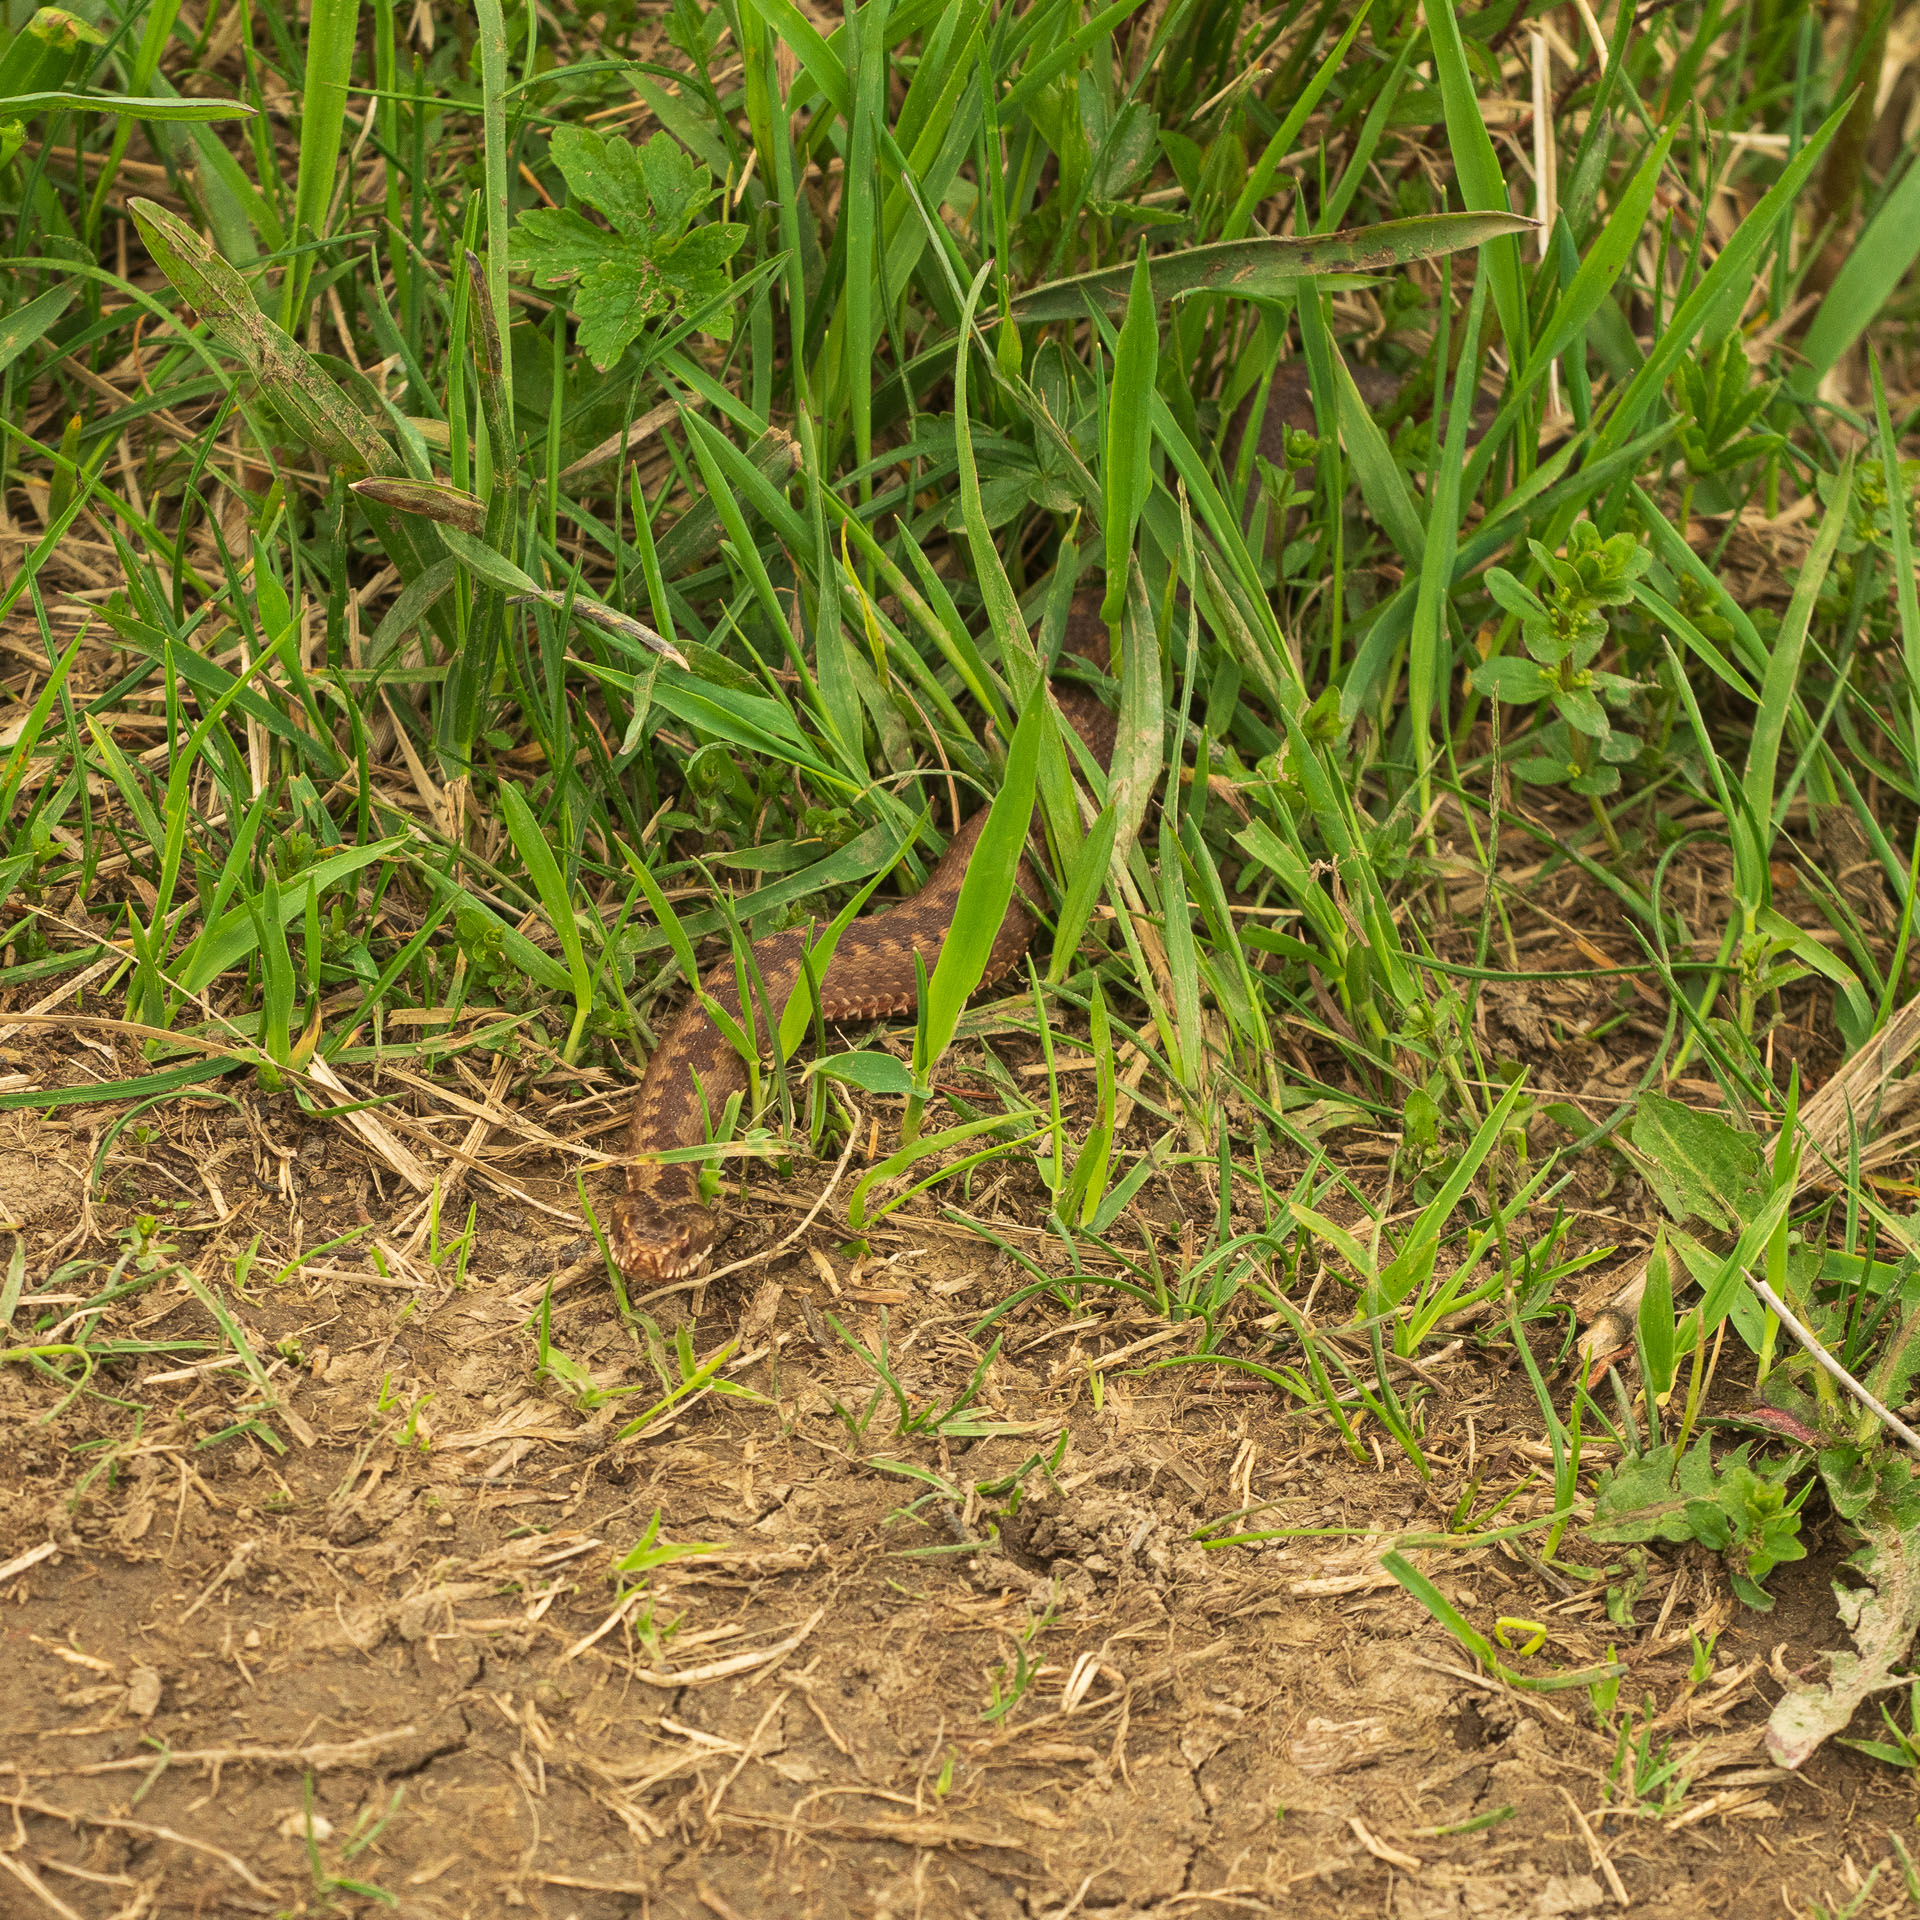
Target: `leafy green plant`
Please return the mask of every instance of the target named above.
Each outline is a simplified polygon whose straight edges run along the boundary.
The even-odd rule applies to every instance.
[[[544,289],[570,289],[580,348],[601,371],[610,370],[645,329],[660,319],[683,320],[723,340],[734,330],[726,267],[747,236],[744,225],[717,221],[695,224],[716,193],[708,174],[664,131],[637,149],[621,136],[563,124],[551,135],[550,156],[576,200],[600,212],[610,225],[599,228],[572,207],[532,208],[520,213],[513,230],[511,263]]]
[[[1288,1210],[1301,1227],[1339,1253],[1360,1277],[1359,1312],[1364,1316],[1392,1316],[1394,1351],[1412,1357],[1441,1320],[1500,1293],[1505,1283],[1497,1273],[1485,1279],[1475,1279],[1485,1256],[1499,1245],[1503,1230],[1497,1218],[1473,1233],[1462,1259],[1444,1276],[1437,1271],[1441,1241],[1476,1177],[1499,1146],[1524,1094],[1517,1081],[1489,1111],[1437,1190],[1413,1220],[1387,1258],[1382,1259],[1382,1223],[1374,1222],[1370,1243],[1313,1208],[1294,1200]],[[1542,1180],[1538,1173],[1525,1192],[1507,1205],[1522,1209]]]
[[[1656,1448],[1603,1472],[1594,1491],[1594,1517],[1586,1531],[1600,1542],[1692,1541],[1728,1556],[1732,1589],[1749,1607],[1768,1612],[1775,1603],[1762,1584],[1776,1565],[1803,1558],[1806,1550],[1799,1537],[1800,1515],[1813,1483],[1806,1480],[1795,1493],[1788,1486],[1799,1464],[1793,1461],[1752,1461],[1750,1444],[1742,1444],[1715,1462],[1710,1437],[1703,1437],[1684,1453],[1672,1444]]]
[[[1694,487],[1700,480],[1721,475],[1741,465],[1776,454],[1785,442],[1779,433],[1751,431],[1767,410],[1780,386],[1778,381],[1754,380],[1744,343],[1736,333],[1730,333],[1677,368],[1672,382],[1683,416],[1678,442],[1689,475],[1680,510],[1681,529],[1688,525]]]
[[[1655,1703],[1650,1698],[1643,1701],[1637,1729],[1631,1711],[1623,1719],[1617,1733],[1615,1752],[1606,1776],[1610,1810],[1647,1818],[1667,1818],[1680,1809],[1690,1788],[1692,1779],[1686,1769],[1699,1749],[1676,1752],[1677,1737],[1657,1738]]]
[[[371,1901],[384,1908],[398,1908],[398,1898],[374,1883],[345,1875],[323,1861],[320,1842],[323,1818],[318,1814],[312,1773],[303,1775],[303,1804],[299,1830],[307,1857],[315,1897],[326,1907],[332,1907],[338,1894]],[[343,1866],[372,1843],[398,1813],[405,1789],[397,1786],[387,1811],[369,1821],[364,1815],[339,1850]]]
[[[1628,706],[1640,689],[1633,680],[1592,665],[1612,633],[1604,609],[1630,603],[1632,584],[1649,566],[1652,557],[1634,534],[1625,531],[1603,538],[1593,521],[1581,520],[1573,525],[1564,557],[1557,557],[1535,539],[1527,543],[1545,583],[1544,596],[1502,567],[1488,568],[1485,584],[1494,600],[1518,626],[1527,658],[1497,653],[1472,669],[1473,688],[1515,706],[1548,705],[1556,717],[1527,735],[1512,764],[1517,777],[1537,785],[1566,785],[1594,800],[1620,788],[1620,766],[1636,759],[1642,747],[1637,736],[1615,727],[1607,709]]]
[[[1011,1715],[1030,1691],[1040,1665],[1035,1653],[1036,1643],[1055,1621],[1064,1601],[1057,1582],[1045,1607],[1036,1613],[1030,1605],[1024,1625],[1012,1636],[1011,1661],[1002,1659],[989,1673],[989,1698],[979,1717],[989,1724],[999,1724]]]
[[[967,1383],[944,1407],[929,1405],[916,1410],[897,1373],[889,1347],[887,1309],[881,1307],[878,1338],[871,1348],[851,1334],[835,1314],[825,1316],[836,1336],[875,1374],[878,1382],[865,1410],[857,1416],[836,1405],[835,1410],[853,1439],[863,1437],[883,1397],[892,1398],[896,1414],[895,1435],[898,1439],[919,1436],[969,1442],[1011,1431],[1005,1422],[984,1419],[970,1409],[1000,1352],[1001,1339],[997,1336],[977,1363]]]
[[[662,1532],[662,1511],[657,1507],[635,1545],[614,1559],[612,1571],[617,1585],[624,1591],[641,1584],[660,1567],[719,1551],[719,1545],[711,1542],[677,1542],[666,1539]]]

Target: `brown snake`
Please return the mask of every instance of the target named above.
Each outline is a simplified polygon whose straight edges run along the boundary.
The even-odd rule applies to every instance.
[[[868,1020],[907,1013],[918,1004],[916,953],[931,973],[939,958],[968,863],[989,814],[983,806],[962,822],[924,885],[909,898],[854,920],[842,933],[819,985],[821,1016],[830,1021]],[[629,1124],[629,1149],[635,1156],[703,1143],[708,1112],[718,1117],[730,1095],[748,1087],[747,1066],[695,995],[681,1012],[650,1059]],[[699,1198],[696,1163],[635,1160],[628,1165],[625,1189],[610,1209],[609,1240],[621,1272],[638,1282],[674,1281],[700,1272],[718,1237],[720,1221]],[[1030,850],[1019,866],[1012,900],[992,945],[981,987],[991,986],[1013,969],[1032,941],[1038,923],[1025,902],[1043,897]],[[765,1006],[782,1007],[799,979],[807,931],[795,928],[756,941],[751,951],[765,987]],[[1056,680],[1051,686],[1058,705],[1104,767],[1111,754],[1116,728],[1112,718],[1088,690]],[[1107,637],[1099,617],[1077,604],[1068,619],[1066,650],[1088,655]],[[731,1012],[739,1003],[735,964],[730,958],[708,971],[703,992]],[[753,1012],[762,1055],[772,1047],[764,1009],[756,995]]]
[[[700,1199],[695,1162],[660,1163],[640,1156],[704,1143],[709,1112],[718,1117],[730,1095],[748,1087],[747,1064],[723,1035],[696,994],[683,1009],[650,1059],[630,1120],[627,1183],[609,1210],[609,1239],[619,1268],[638,1283],[674,1281],[700,1273],[718,1237],[721,1222]],[[820,984],[821,1016],[832,1021],[867,1020],[908,1013],[917,1004],[916,952],[930,971],[937,962],[970,856],[988,815],[981,807],[958,828],[925,885],[911,897],[854,921],[843,933]],[[1020,866],[1013,899],[993,944],[982,987],[990,986],[1011,971],[1032,941],[1038,923],[1024,901],[1042,897],[1030,851]],[[1287,429],[1315,425],[1298,362],[1281,367],[1273,382],[1258,441],[1261,453],[1279,465]],[[771,1006],[782,1007],[800,976],[805,933],[797,928],[755,942],[752,951]],[[1084,688],[1053,682],[1061,709],[1103,765],[1111,754],[1117,723]],[[1068,651],[1103,653],[1107,629],[1083,604],[1076,603],[1065,638]],[[706,973],[703,992],[731,1011],[739,1002],[734,963],[729,958]],[[1244,407],[1226,437],[1229,468],[1249,411]],[[764,1012],[755,1001],[756,1040],[764,1056],[771,1048]],[[1377,386],[1366,395],[1376,405],[1382,397]]]

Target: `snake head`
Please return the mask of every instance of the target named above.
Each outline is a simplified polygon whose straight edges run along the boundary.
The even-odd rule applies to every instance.
[[[711,1209],[694,1202],[665,1202],[645,1194],[629,1192],[618,1195],[608,1209],[608,1238],[616,1263],[625,1277],[641,1284],[669,1282],[693,1277],[704,1270],[718,1237],[717,1221]]]

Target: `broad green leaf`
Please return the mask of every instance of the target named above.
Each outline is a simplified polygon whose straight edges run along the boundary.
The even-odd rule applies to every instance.
[[[10,365],[30,346],[39,340],[66,310],[79,290],[76,283],[69,282],[49,289],[23,304],[0,321],[0,371]]]
[[[1670,1260],[1662,1228],[1647,1263],[1646,1279],[1637,1316],[1640,1351],[1648,1394],[1658,1403],[1671,1390],[1675,1375],[1676,1356]]]
[[[1700,1218],[1722,1232],[1735,1232],[1754,1217],[1766,1197],[1762,1148],[1755,1136],[1738,1131],[1717,1115],[1690,1108],[1656,1093],[1643,1094],[1634,1116],[1631,1144],[1636,1164],[1676,1223]]]
[[[893,1055],[877,1051],[865,1050],[827,1056],[817,1061],[812,1071],[819,1076],[840,1081],[876,1095],[906,1098],[913,1093],[913,1076],[908,1065]]]
[[[522,212],[513,230],[510,261],[543,288],[572,288],[581,348],[598,369],[609,369],[651,321],[700,312],[706,332],[730,339],[733,319],[723,302],[729,285],[725,266],[747,236],[744,225],[716,222],[688,231],[689,223],[715,194],[705,167],[697,167],[671,136],[659,132],[640,150],[620,136],[562,124],[553,133],[550,154],[577,199],[600,210],[611,226],[599,228],[573,208],[538,207]]]

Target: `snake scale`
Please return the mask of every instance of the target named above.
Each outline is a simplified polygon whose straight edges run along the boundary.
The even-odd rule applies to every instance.
[[[680,1013],[650,1059],[631,1114],[626,1184],[609,1209],[609,1241],[623,1274],[641,1284],[685,1279],[703,1270],[722,1224],[700,1197],[696,1163],[647,1159],[661,1151],[700,1145],[707,1137],[707,1114],[718,1116],[730,1095],[748,1087],[747,1066],[694,995]],[[821,1013],[829,1021],[862,1021],[910,1013],[917,1003],[916,953],[932,971],[952,920],[966,866],[988,816],[983,806],[958,827],[927,881],[914,895],[856,919],[843,933],[820,983]],[[1042,897],[1030,844],[980,986],[989,987],[1012,970],[1031,942],[1038,925],[1026,902]],[[1269,391],[1256,444],[1277,466],[1289,428],[1313,429],[1314,417],[1299,362],[1280,367]],[[770,1006],[782,1007],[800,975],[806,933],[796,928],[761,939],[751,949]],[[1112,751],[1117,723],[1085,688],[1055,680],[1052,689],[1062,711],[1104,766]],[[1107,630],[1087,602],[1076,602],[1067,626],[1066,648],[1093,658],[1103,651]],[[731,958],[710,969],[703,980],[704,994],[731,1011],[740,1001]],[[1383,405],[1398,386],[1385,375],[1363,367],[1355,374],[1370,405]],[[1243,406],[1226,437],[1226,463],[1231,468],[1251,410]],[[772,1042],[756,996],[757,1043],[765,1056]]]

